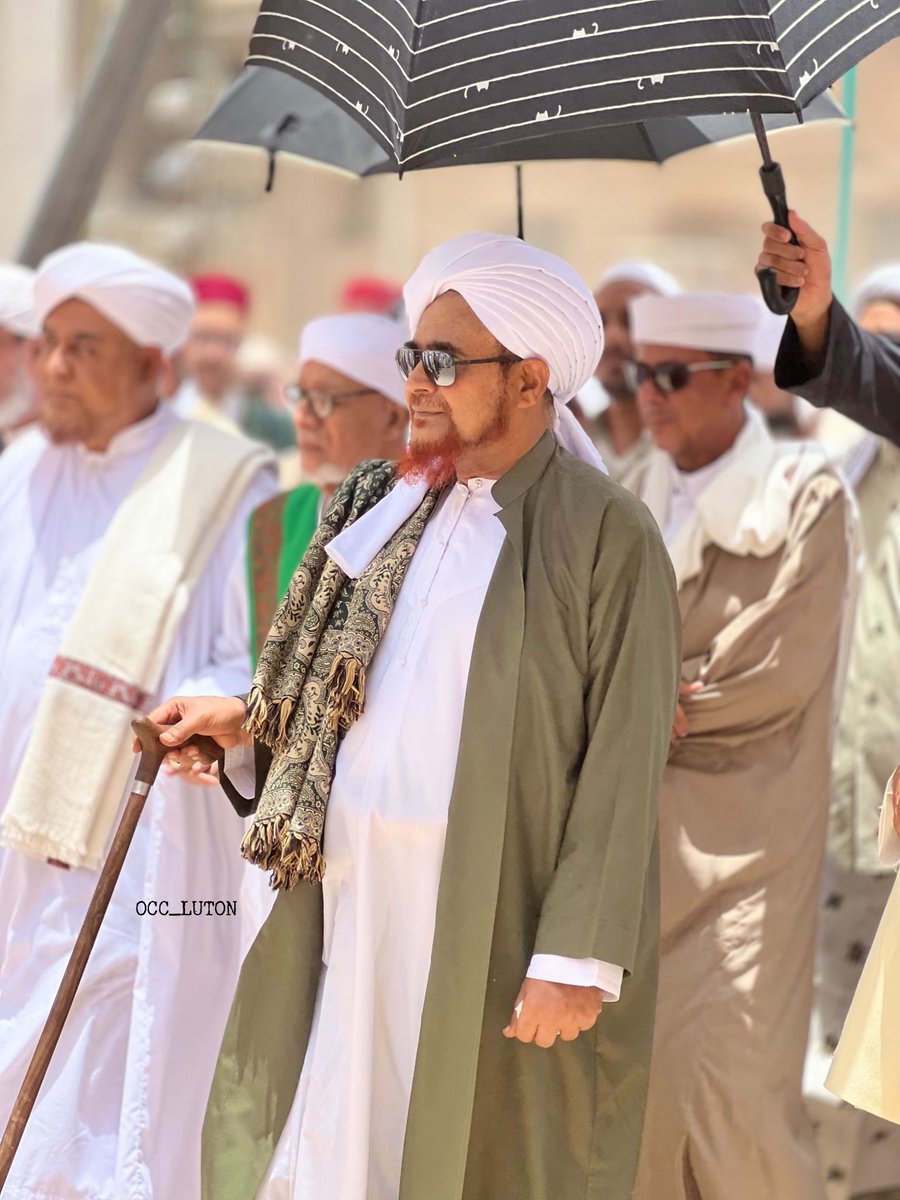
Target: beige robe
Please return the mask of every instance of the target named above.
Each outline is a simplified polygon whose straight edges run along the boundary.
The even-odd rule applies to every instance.
[[[683,678],[705,686],[684,703],[691,733],[671,751],[660,797],[662,888],[660,991],[644,1142],[635,1200],[818,1200],[824,1195],[800,1086],[810,1008],[818,880],[827,823],[833,697],[849,574],[848,529],[853,519],[840,482],[828,468],[806,459],[785,472],[785,449],[776,450],[767,433],[748,423],[736,456],[708,489],[707,524],[716,535],[683,529],[673,544],[683,628]],[[666,499],[652,455],[642,486],[659,521],[666,522]],[[723,547],[733,529],[734,548]]]

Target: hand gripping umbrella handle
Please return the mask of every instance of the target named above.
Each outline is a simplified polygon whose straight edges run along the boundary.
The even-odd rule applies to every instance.
[[[765,194],[769,200],[775,222],[785,228],[790,229],[784,177],[779,162],[770,162],[760,168],[760,176]],[[758,272],[759,285],[766,305],[774,314],[786,316],[793,310],[799,295],[799,289],[782,287],[778,285],[774,269],[767,267]],[[798,245],[796,235],[792,232],[791,240],[792,244]]]
[[[49,1015],[39,1039],[0,1143],[0,1192],[5,1185],[12,1163],[72,1005],[149,792],[169,749],[158,740],[164,728],[142,717],[131,724],[141,747],[141,757],[132,792],[118,826]],[[222,761],[224,752],[211,738],[195,737],[189,741],[213,760]]]

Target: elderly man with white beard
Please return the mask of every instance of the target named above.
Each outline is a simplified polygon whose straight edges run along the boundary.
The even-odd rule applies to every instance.
[[[293,411],[303,483],[269,501],[252,515],[249,542],[251,594],[251,639],[255,661],[263,645],[275,612],[336,488],[359,463],[373,459],[398,461],[405,450],[408,422],[403,383],[396,366],[395,353],[404,336],[403,327],[391,318],[371,313],[352,313],[316,318],[303,327],[299,343],[296,381],[284,387],[285,398]]]
[[[178,762],[190,762],[189,735],[205,730],[237,755],[255,738],[256,811],[243,853],[271,873],[279,897],[243,968],[206,1113],[203,1175],[206,1200],[339,1197],[343,1200],[556,1200],[564,1193],[595,1200],[624,1200],[631,1195],[641,1133],[655,1000],[657,924],[656,796],[675,705],[680,642],[671,571],[659,533],[646,510],[602,472],[597,454],[564,405],[594,372],[601,348],[601,321],[591,293],[566,262],[511,237],[469,233],[428,254],[404,290],[412,337],[398,353],[413,421],[409,451],[399,466],[366,463],[340,486],[275,618],[248,701],[175,698],[155,711]]]
[[[0,450],[25,426],[34,419],[34,387],[30,369],[30,357],[34,339],[39,331],[34,308],[33,285],[34,272],[18,264],[0,264]]]
[[[35,303],[42,330],[38,351],[40,425],[0,456],[0,827],[0,1122],[6,1122],[90,901],[131,776],[130,720],[160,695],[181,690],[229,694],[246,689],[250,674],[246,638],[245,528],[249,512],[276,489],[267,451],[179,417],[158,399],[162,365],[186,333],[193,303],[183,281],[120,247],[81,243],[56,251],[42,263],[35,278]],[[140,916],[141,904],[237,899],[243,876],[229,852],[243,826],[222,796],[200,794],[173,780],[160,780],[137,831],[52,1063],[4,1190],[4,1200],[95,1200],[112,1197],[193,1199],[198,1196],[200,1117],[244,943],[241,918]]]

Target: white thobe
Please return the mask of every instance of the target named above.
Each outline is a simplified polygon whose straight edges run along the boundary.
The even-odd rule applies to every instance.
[[[244,927],[242,916],[141,917],[135,912],[138,901],[239,900],[253,872],[238,855],[243,826],[219,790],[198,789],[162,775],[151,794],[4,1193],[11,1200],[192,1200],[199,1195],[199,1129],[242,952],[253,930]],[[106,453],[90,453],[80,446],[52,447],[35,431],[0,458],[0,803],[5,805],[24,753],[45,679],[82,595],[110,519],[179,417],[166,408],[116,436]],[[65,870],[9,849],[0,851],[0,1125],[5,1124],[98,878],[91,870]],[[273,478],[264,470],[253,480],[211,555],[176,636],[159,695],[244,692],[250,679],[245,575],[245,530],[249,511],[276,491]]]
[[[259,1200],[397,1200],[403,1145],[431,953],[445,837],[473,645],[482,606],[505,535],[488,480],[475,479],[454,487],[429,521],[411,563],[385,633],[368,672],[365,712],[342,740],[330,797],[324,837],[324,963],[312,1031],[295,1102]],[[539,955],[532,960],[529,976],[602,988],[609,1000],[618,999],[623,970],[612,964]]]

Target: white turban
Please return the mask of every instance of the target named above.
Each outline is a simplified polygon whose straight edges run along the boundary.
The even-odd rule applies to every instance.
[[[787,316],[780,316],[771,312],[761,298],[754,296],[752,298],[758,309],[759,319],[755,348],[753,356],[755,366],[759,371],[773,372],[787,320]]]
[[[721,293],[684,293],[670,298],[647,293],[630,302],[632,340],[636,344],[651,344],[727,354],[745,355],[753,359],[757,352],[760,321],[760,309],[754,296]]]
[[[356,313],[317,318],[302,329],[299,348],[299,363],[301,367],[308,361],[320,362],[381,394],[406,409],[405,383],[398,369],[396,358],[397,351],[406,339],[406,331],[399,323],[386,316],[368,313]]]
[[[53,310],[68,299],[80,299],[94,308],[138,345],[159,347],[166,355],[173,352],[185,341],[194,307],[193,297],[187,282],[126,249],[110,245],[81,242],[67,246],[48,255],[38,268],[35,280],[35,300],[38,317],[42,324]]]
[[[0,264],[0,326],[17,337],[30,338],[36,337],[41,332],[34,306],[34,272],[27,268],[16,264]]]
[[[595,293],[610,284],[622,282],[640,285],[662,296],[671,296],[679,294],[682,290],[676,279],[668,272],[650,261],[626,260],[615,264],[606,271],[597,283]]]
[[[405,303],[413,335],[426,307],[447,291],[456,291],[497,341],[512,354],[522,358],[538,357],[549,366],[549,388],[557,404],[557,435],[566,449],[604,470],[601,457],[565,405],[593,375],[603,349],[602,322],[591,291],[567,262],[514,237],[490,233],[470,233],[450,240],[427,254],[404,287]]]
[[[890,263],[877,268],[866,276],[855,291],[851,303],[852,312],[857,319],[861,316],[864,309],[870,304],[877,301],[887,301],[900,306],[900,263]]]

